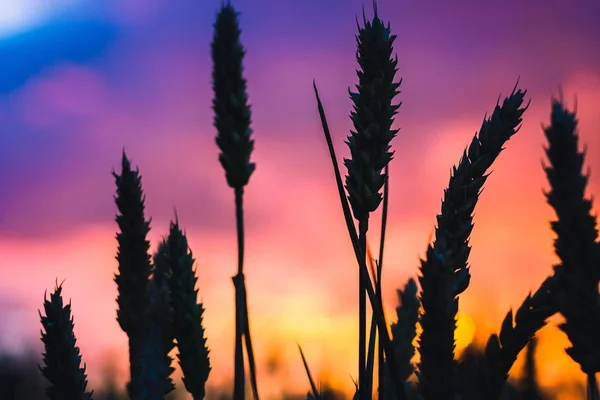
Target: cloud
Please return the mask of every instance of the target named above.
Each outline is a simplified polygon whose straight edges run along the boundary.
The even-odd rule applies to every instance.
[[[0,66],[0,93],[5,93],[13,91],[19,88],[31,78],[44,73],[47,69],[63,62],[82,63],[94,62],[107,48],[114,39],[115,33],[115,27],[105,22],[97,20],[68,20],[62,20],[50,21],[33,29],[15,36],[0,40],[0,58],[2,62]]]

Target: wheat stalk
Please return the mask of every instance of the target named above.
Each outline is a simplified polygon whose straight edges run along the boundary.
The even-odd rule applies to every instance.
[[[148,316],[145,340],[149,343],[146,348],[152,349],[149,355],[150,360],[149,365],[153,365],[158,385],[150,390],[163,396],[175,389],[174,385],[170,377],[175,369],[171,366],[173,359],[168,355],[174,347],[173,312],[171,305],[171,298],[168,281],[171,272],[164,256],[164,244],[160,242],[158,249],[153,258],[152,275],[148,285]]]
[[[418,322],[420,304],[419,301],[417,284],[413,278],[409,278],[403,288],[397,290],[399,304],[396,308],[397,321],[391,324],[392,338],[391,339],[395,357],[399,366],[399,379],[404,386],[414,371],[414,366],[411,361],[415,353],[413,342],[416,335],[416,326]],[[379,397],[381,400],[393,398],[390,394],[389,375],[384,367],[384,363],[380,363],[380,370],[383,371],[383,376],[380,380]]]
[[[44,367],[39,368],[51,385],[45,390],[50,400],[92,400],[92,393],[86,391],[87,381],[85,372],[86,366],[81,367],[81,357],[79,349],[76,345],[76,338],[74,334],[74,325],[71,313],[71,304],[64,305],[61,293],[62,285],[57,285],[54,292],[50,296],[50,300],[46,300],[46,294],[44,294],[44,306],[45,316],[39,313],[43,329],[41,339],[45,347],[43,358]]]
[[[127,389],[132,400],[159,400],[171,390],[170,374],[170,358],[163,352],[168,350],[168,344],[160,333],[151,331],[150,327],[153,323],[149,317],[150,307],[149,284],[152,268],[148,251],[151,244],[146,238],[150,228],[150,221],[146,221],[144,215],[145,201],[138,169],[132,171],[130,162],[123,149],[121,176],[113,172],[117,188],[115,202],[120,213],[116,218],[120,230],[117,234],[118,247],[117,258],[119,268],[115,278],[118,288],[117,309],[117,320],[123,331],[129,336],[130,382]],[[162,349],[162,353],[156,351],[155,346]]]
[[[474,136],[468,149],[464,151],[458,166],[453,168],[448,187],[445,191],[440,214],[438,216],[434,242],[428,246],[425,259],[421,260],[419,281],[422,289],[420,298],[423,310],[420,322],[423,329],[419,339],[419,350],[421,357],[417,374],[421,393],[425,400],[449,399],[454,396],[454,380],[455,364],[454,355],[455,343],[456,315],[458,308],[458,297],[468,286],[470,279],[468,257],[470,252],[469,237],[473,227],[472,214],[487,177],[486,173],[503,148],[504,144],[519,130],[522,115],[527,107],[521,108],[525,93],[515,87],[510,96],[504,100],[503,105],[497,104],[491,117],[484,120],[478,135]]]
[[[168,268],[170,274],[167,279],[171,295],[171,304],[173,311],[173,332],[177,343],[179,364],[183,373],[183,382],[187,391],[193,395],[194,400],[204,399],[205,394],[205,385],[211,370],[209,355],[209,351],[206,344],[205,331],[203,325],[203,317],[204,309],[202,304],[197,302],[198,289],[196,289],[197,277],[193,267],[194,259],[185,235],[181,230],[177,221],[171,223],[168,237],[161,245],[163,261]]]
[[[258,399],[258,389],[256,379],[256,371],[250,331],[245,282],[243,271],[244,248],[243,199],[244,188],[255,168],[255,164],[250,161],[250,156],[254,148],[254,142],[251,137],[250,119],[251,115],[246,92],[246,82],[242,75],[244,50],[239,40],[240,34],[237,18],[237,14],[228,1],[227,5],[223,5],[217,17],[212,45],[213,71],[213,88],[215,96],[213,100],[214,124],[217,129],[216,142],[220,149],[219,161],[224,168],[228,185],[234,189],[236,212],[238,247],[238,274],[232,278],[236,293],[236,325],[234,395],[234,400],[242,400],[244,396],[244,364],[242,342],[244,337],[249,361],[251,384],[255,399]]]
[[[414,371],[414,367],[411,361],[415,353],[415,349],[413,345],[414,338],[416,337],[416,326],[418,321],[420,304],[417,294],[418,290],[417,285],[414,279],[410,278],[405,285],[403,289],[398,289],[397,293],[400,305],[396,308],[397,322],[391,325],[392,337],[392,342],[400,368],[400,377],[405,383]]]
[[[533,295],[529,293],[514,315],[514,324],[512,309],[508,312],[501,326],[499,334],[492,334],[488,340],[485,349],[485,363],[482,367],[479,381],[482,383],[483,398],[493,400],[499,398],[503,387],[508,377],[508,374],[518,355],[539,330],[545,326],[547,319],[556,313],[557,309],[554,299],[557,281],[557,277],[553,275],[545,279],[538,289]]]
[[[361,69],[357,73],[359,80],[356,93],[348,90],[354,106],[351,115],[354,128],[347,142],[351,155],[351,159],[343,159],[348,172],[345,183],[353,214],[359,225],[359,245],[366,254],[366,238],[370,213],[376,210],[382,199],[381,190],[388,177],[383,171],[394,155],[390,151],[390,142],[399,130],[392,130],[393,118],[400,105],[393,105],[392,100],[399,92],[400,82],[394,82],[394,77],[397,71],[397,57],[392,60],[393,44],[396,36],[391,34],[390,27],[385,25],[378,17],[376,2],[374,1],[374,16],[372,22],[367,21],[363,11],[363,29],[357,23],[358,33],[357,38],[357,61]],[[361,399],[366,399],[369,394],[368,381],[372,381],[372,371],[366,372],[366,282],[359,276],[359,389],[365,387],[365,393],[361,395]]]
[[[113,171],[117,189],[115,201],[120,214],[115,218],[120,230],[116,236],[118,243],[117,260],[120,268],[114,278],[118,288],[117,305],[117,320],[123,331],[130,335],[138,333],[143,329],[145,312],[147,307],[146,298],[147,284],[151,274],[150,256],[148,252],[150,244],[146,237],[150,228],[150,221],[146,221],[144,216],[145,200],[141,184],[141,177],[138,169],[132,171],[130,162],[123,150],[122,159],[122,171],[120,176]]]
[[[566,351],[570,357],[579,364],[583,372],[588,375],[588,392],[591,399],[598,399],[598,390],[595,374],[600,371],[600,342],[596,339],[600,328],[600,296],[598,290],[598,284],[600,280],[600,247],[596,225],[596,218],[592,213],[592,201],[585,198],[588,175],[582,173],[585,153],[578,150],[578,140],[577,121],[575,113],[567,110],[561,100],[552,99],[551,124],[543,129],[549,145],[546,151],[550,165],[544,167],[551,189],[546,195],[548,203],[554,208],[558,218],[551,225],[557,237],[554,243],[555,252],[562,262],[554,268],[559,274],[560,289],[557,298],[560,311],[567,321],[559,326],[567,335],[572,345]]]
[[[373,314],[377,324],[379,336],[384,350],[385,356],[389,361],[386,363],[393,378],[399,376],[398,368],[393,352],[381,299],[378,296],[371,282],[365,259],[365,253],[360,247],[357,233],[353,221],[349,203],[345,193],[330,130],[328,124],[322,103],[319,96],[315,81],[313,79],[313,87],[317,102],[317,106],[325,139],[327,144],[333,169],[337,189],[346,225],[351,241],[356,259],[359,266],[360,278],[366,282],[366,292],[373,310]],[[398,379],[392,379],[395,391],[395,395],[398,400],[402,400],[406,399],[406,394]]]

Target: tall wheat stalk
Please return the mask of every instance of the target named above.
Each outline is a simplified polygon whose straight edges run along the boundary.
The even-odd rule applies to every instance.
[[[250,120],[251,116],[246,91],[246,82],[242,75],[244,50],[239,40],[240,34],[236,13],[229,2],[221,8],[217,18],[212,46],[213,70],[213,88],[215,96],[213,100],[214,124],[217,129],[216,142],[221,151],[219,160],[225,171],[228,185],[234,189],[238,248],[238,265],[237,274],[233,277],[236,305],[236,325],[234,387],[234,400],[243,400],[245,391],[244,364],[242,339],[245,339],[246,349],[249,361],[251,383],[254,396],[258,400],[258,392],[255,363],[250,331],[245,280],[243,271],[244,255],[244,238],[243,193],[251,175],[255,169],[255,164],[250,161],[250,156],[254,148],[254,142],[251,138]]]
[[[510,96],[504,100],[503,105],[497,104],[491,117],[484,120],[478,135],[474,136],[468,148],[464,152],[458,166],[453,168],[448,187],[445,191],[440,214],[438,215],[434,242],[428,246],[425,259],[421,260],[419,281],[422,289],[420,299],[423,309],[420,319],[422,330],[419,339],[419,351],[421,358],[417,375],[421,394],[425,400],[452,399],[455,393],[455,361],[454,356],[455,344],[456,316],[458,309],[458,297],[469,286],[470,276],[468,258],[470,252],[469,237],[473,228],[472,214],[487,177],[486,173],[503,148],[504,144],[519,130],[522,115],[527,107],[521,108],[525,93],[515,87]]]
[[[562,263],[555,266],[559,281],[560,288],[557,295],[558,306],[566,321],[559,328],[568,335],[571,345],[566,351],[569,356],[580,365],[581,369],[588,377],[588,398],[595,400],[599,398],[597,381],[595,376],[600,370],[600,342],[597,337],[600,330],[600,295],[598,289],[600,278],[600,244],[598,240],[597,221],[592,212],[592,201],[585,198],[588,175],[582,172],[585,152],[579,152],[578,145],[577,119],[575,113],[567,110],[561,100],[552,99],[551,125],[543,128],[549,145],[546,151],[550,164],[544,167],[551,189],[546,195],[548,203],[553,207],[558,218],[550,224],[557,236],[553,246]]]
[[[378,297],[370,278],[365,259],[365,252],[360,248],[357,231],[354,225],[349,203],[344,188],[340,171],[337,163],[337,159],[330,132],[327,120],[318,92],[315,82],[313,80],[313,87],[316,97],[318,110],[325,139],[328,147],[339,197],[346,225],[348,231],[359,268],[360,278],[366,282],[366,290],[368,298],[373,309],[373,313],[376,321],[379,336],[387,360],[386,364],[392,377],[399,377],[399,371],[396,359],[391,355],[394,353],[389,334],[386,320],[381,299]],[[402,400],[406,399],[406,393],[399,379],[391,379],[394,389],[394,395],[398,400]],[[358,388],[355,396],[358,397]]]
[[[350,116],[354,126],[347,142],[352,158],[343,160],[348,172],[345,183],[354,218],[358,221],[358,239],[361,250],[365,255],[370,213],[377,209],[382,200],[381,190],[387,179],[384,170],[394,154],[390,151],[390,142],[396,135],[398,130],[390,129],[400,104],[393,105],[392,100],[399,92],[400,82],[394,82],[394,77],[397,71],[397,57],[392,60],[393,44],[396,37],[377,15],[377,6],[374,0],[374,16],[372,22],[366,20],[363,9],[363,29],[357,24],[359,32],[357,36],[357,60],[361,68],[357,73],[359,80],[356,93],[348,90],[354,106]],[[368,382],[372,380],[372,369],[369,373],[371,377],[367,377],[366,364],[366,281],[359,275],[359,392],[361,400],[366,400],[371,394]]]

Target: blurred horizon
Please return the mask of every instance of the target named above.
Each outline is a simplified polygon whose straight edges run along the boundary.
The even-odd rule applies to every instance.
[[[141,171],[152,253],[177,212],[197,262],[199,293],[206,309],[205,322],[213,369],[208,384],[221,387],[232,381],[234,293],[231,278],[237,265],[233,191],[226,184],[214,139],[210,45],[220,0],[145,0],[119,1],[61,0],[50,6],[43,0],[21,0],[0,7],[0,98],[0,321],[0,354],[41,353],[39,314],[44,294],[64,279],[64,298],[72,300],[75,331],[92,387],[102,379],[103,364],[112,360],[121,387],[127,378],[127,338],[116,322],[116,234],[113,169],[119,172],[122,149]],[[549,222],[555,217],[542,192],[548,187],[542,167],[545,141],[540,124],[549,124],[550,98],[562,92],[569,108],[578,107],[580,146],[587,148],[585,167],[591,170],[587,195],[600,195],[600,54],[600,1],[547,0],[544,5],[508,0],[501,7],[473,0],[419,2],[378,0],[378,13],[397,36],[394,46],[402,85],[395,101],[403,103],[393,125],[401,130],[391,144],[396,155],[390,166],[390,201],[383,284],[387,319],[392,323],[397,302],[396,290],[417,273],[420,259],[432,234],[451,169],[498,100],[507,96],[518,80],[531,102],[522,126],[495,163],[475,212],[470,261],[472,284],[461,298],[457,346],[460,352],[470,343],[482,344],[497,329],[509,308],[517,308],[530,290],[536,290],[556,262]],[[371,1],[303,1],[233,0],[240,23],[255,150],[251,158],[258,166],[245,192],[246,236],[246,279],[260,390],[266,400],[287,391],[309,390],[296,344],[300,342],[315,375],[339,390],[353,391],[357,356],[357,268],[346,231],[312,87],[314,78],[330,124],[339,161],[350,154],[344,142],[351,129],[349,89],[356,85],[356,18],[374,16]],[[544,389],[583,382],[584,376],[564,352],[569,340],[555,327],[561,319],[555,316],[539,334],[539,374]],[[375,214],[368,241],[377,249],[380,216]],[[520,360],[512,371],[519,377]]]

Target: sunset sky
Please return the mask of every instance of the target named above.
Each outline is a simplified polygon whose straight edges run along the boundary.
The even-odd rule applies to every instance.
[[[103,372],[111,362],[125,381],[127,372],[126,337],[116,322],[116,234],[113,169],[119,171],[122,148],[140,169],[151,228],[152,252],[177,212],[196,258],[212,365],[209,386],[229,385],[233,376],[233,326],[234,294],[231,279],[237,265],[233,191],[227,186],[214,141],[210,47],[213,24],[222,0],[53,0],[21,0],[0,4],[0,167],[0,350],[19,353],[33,346],[41,353],[39,314],[45,292],[64,279],[64,295],[72,300],[76,333],[93,387],[101,381]],[[397,301],[396,289],[415,274],[432,232],[451,169],[500,96],[508,95],[518,79],[531,102],[521,129],[498,158],[477,207],[470,262],[473,282],[461,299],[458,339],[459,350],[473,340],[481,344],[499,325],[510,306],[517,307],[531,289],[535,290],[556,264],[549,221],[555,217],[542,192],[548,187],[542,167],[545,141],[540,125],[549,123],[550,99],[561,86],[568,106],[577,103],[581,142],[587,146],[587,167],[592,168],[588,192],[600,197],[600,2],[593,0],[498,1],[460,0],[378,0],[379,14],[398,36],[396,40],[402,104],[394,126],[401,130],[391,144],[396,156],[390,166],[390,204],[384,277],[385,303],[391,321]],[[255,146],[252,158],[258,166],[246,190],[246,271],[252,332],[263,398],[277,398],[285,391],[309,390],[296,344],[300,342],[317,377],[349,392],[357,373],[357,269],[340,207],[312,87],[315,78],[329,120],[339,158],[350,155],[344,141],[351,128],[348,88],[356,84],[356,15],[374,15],[370,0],[233,0],[240,17]],[[568,342],[553,320],[540,334],[539,370],[544,387],[568,386],[584,377],[563,351]],[[373,217],[370,240],[375,249],[380,214]]]

